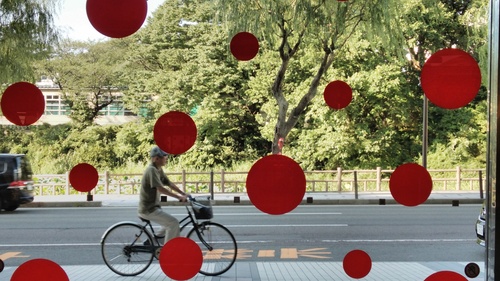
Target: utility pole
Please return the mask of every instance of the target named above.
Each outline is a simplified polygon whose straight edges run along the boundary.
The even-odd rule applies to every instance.
[[[423,123],[422,144],[422,166],[427,169],[427,160],[428,140],[428,110],[429,104],[428,99],[424,94],[423,97]]]

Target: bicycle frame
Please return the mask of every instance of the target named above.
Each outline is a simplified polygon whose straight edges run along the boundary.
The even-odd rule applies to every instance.
[[[192,224],[194,229],[195,229],[197,235],[200,240],[208,250],[212,251],[213,247],[207,243],[201,234],[201,233],[199,229],[199,225],[197,219],[193,217],[193,215],[191,211],[188,206],[185,206],[188,214],[185,218],[181,220],[179,224],[182,225],[182,226],[180,228],[181,232],[187,225]],[[182,224],[185,222],[187,222],[183,225]]]

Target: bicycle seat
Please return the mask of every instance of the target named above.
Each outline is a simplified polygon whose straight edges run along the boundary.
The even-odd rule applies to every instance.
[[[139,216],[140,220],[146,223],[150,223],[150,220],[145,219]]]

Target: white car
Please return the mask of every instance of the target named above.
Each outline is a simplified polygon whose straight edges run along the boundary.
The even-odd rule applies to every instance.
[[[485,232],[486,212],[486,206],[484,201],[482,207],[476,223],[475,230],[476,228],[477,243],[482,246],[485,246]]]

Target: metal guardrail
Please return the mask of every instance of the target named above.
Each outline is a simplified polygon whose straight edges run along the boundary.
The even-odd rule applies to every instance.
[[[314,171],[305,171],[307,192],[378,192],[389,191],[389,182],[390,176],[394,170],[383,170],[379,167],[374,170],[344,170],[340,167],[336,170]],[[246,177],[248,172],[231,172],[223,170],[206,172],[187,171],[183,170],[179,172],[168,172],[169,178],[184,190],[193,193],[244,193]],[[485,182],[485,169],[463,169],[458,167],[454,169],[442,169],[428,170],[433,180],[433,189],[440,191],[479,191],[482,199]],[[107,171],[99,175],[99,182],[92,192],[94,194],[139,194],[142,174],[115,174]],[[69,182],[69,172],[65,174],[49,175],[34,175],[37,195],[60,195],[79,194],[79,192],[73,189]]]

